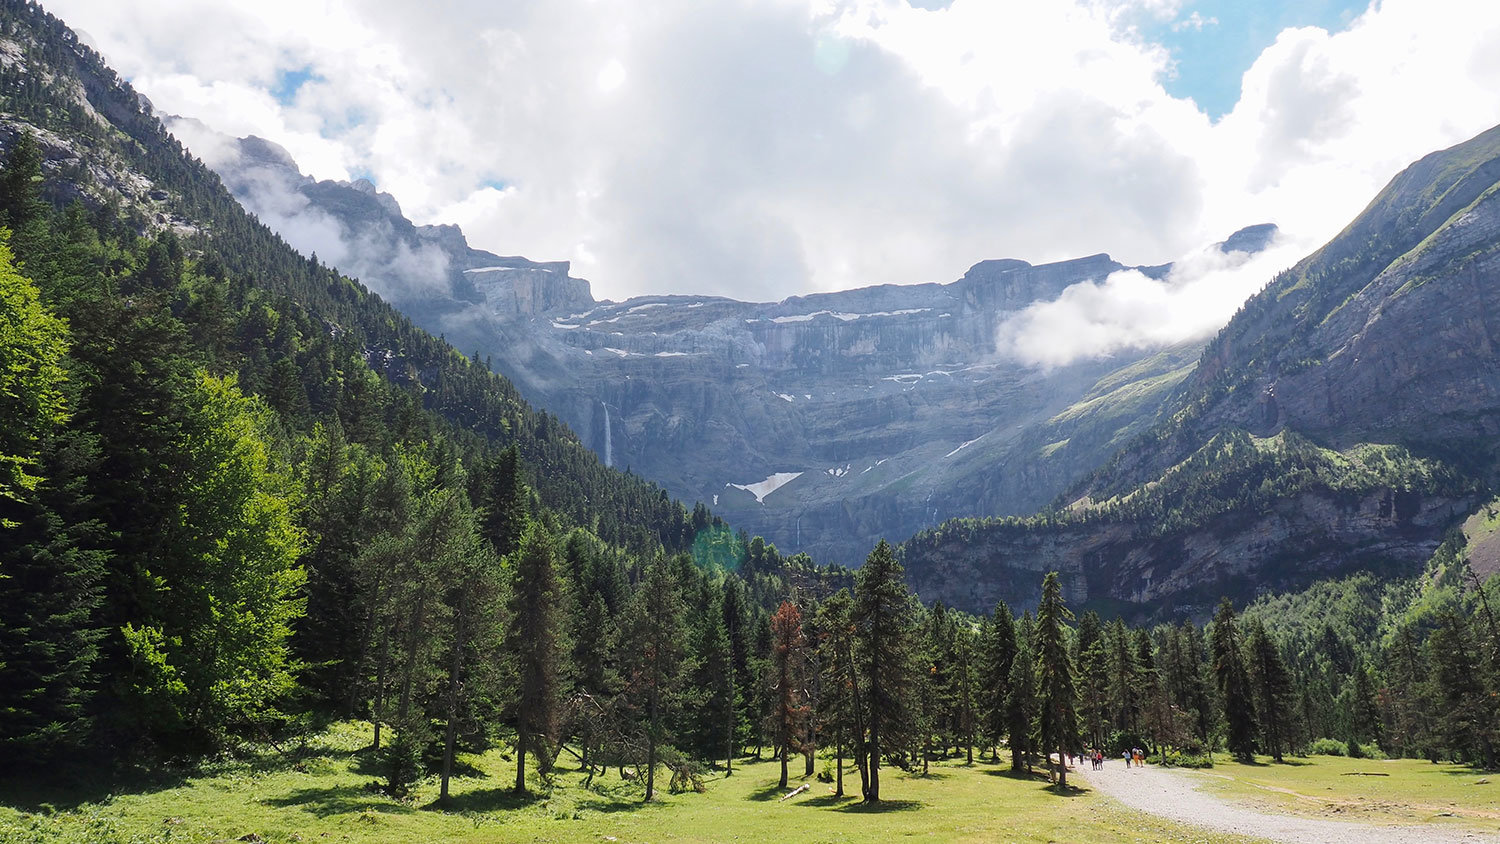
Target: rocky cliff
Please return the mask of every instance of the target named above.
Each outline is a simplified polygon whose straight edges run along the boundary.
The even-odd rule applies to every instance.
[[[393,199],[366,182],[319,182],[301,174],[284,149],[249,137],[229,144],[213,163],[237,197],[308,252],[362,278],[428,329],[486,357],[534,402],[555,412],[608,462],[660,482],[677,497],[702,501],[739,528],[764,536],[786,552],[807,552],[819,561],[857,564],[880,537],[899,539],[950,517],[1031,513],[1088,472],[1124,441],[1148,425],[1198,357],[1198,346],[1088,361],[1044,371],[1005,359],[995,348],[996,326],[1010,313],[1127,268],[1103,254],[1037,266],[1015,259],[981,261],[953,283],[881,286],[760,303],[696,296],[647,296],[619,303],[594,301],[587,282],[570,277],[568,262],[539,263],[475,250],[455,226],[413,226]],[[1267,246],[1275,226],[1256,226],[1237,233],[1220,246],[1227,253],[1247,255]],[[1161,279],[1171,266],[1132,268]]]

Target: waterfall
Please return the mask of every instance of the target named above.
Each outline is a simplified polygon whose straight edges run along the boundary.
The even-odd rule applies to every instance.
[[[610,416],[607,404],[601,402],[604,409],[604,460],[606,467],[612,467],[612,435],[610,423]]]

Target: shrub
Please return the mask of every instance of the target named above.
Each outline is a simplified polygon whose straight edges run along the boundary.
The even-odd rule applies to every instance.
[[[1321,738],[1312,742],[1307,749],[1308,755],[1343,756],[1347,756],[1348,744],[1331,738]]]

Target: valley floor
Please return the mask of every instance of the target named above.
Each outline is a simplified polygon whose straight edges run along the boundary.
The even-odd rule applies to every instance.
[[[0,842],[199,842],[243,840],[273,842],[505,842],[514,841],[599,842],[778,842],[879,841],[911,836],[933,841],[1004,842],[1088,841],[1243,842],[1253,839],[1214,834],[1138,812],[1087,788],[1059,797],[1043,779],[1013,776],[1006,765],[953,761],[934,764],[926,778],[889,770],[883,777],[884,807],[870,811],[854,797],[834,798],[829,785],[810,778],[811,790],[783,802],[777,785],[778,765],[769,761],[737,765],[732,777],[709,776],[706,793],[665,794],[659,803],[640,805],[641,788],[611,772],[586,790],[577,771],[559,772],[550,795],[523,800],[510,792],[514,768],[503,749],[468,758],[450,810],[435,810],[436,782],[425,782],[412,803],[397,802],[367,787],[378,775],[365,751],[370,739],[368,724],[338,724],[287,760],[266,748],[208,765],[207,769],[145,786],[96,791],[81,802],[79,788],[57,793],[18,783],[0,784]],[[846,790],[858,795],[857,772],[846,775]],[[792,773],[803,772],[798,759]]]
[[[1463,767],[1412,760],[1373,761],[1320,756],[1274,764],[1267,760],[1256,764],[1222,763],[1207,771],[1169,770],[1153,766],[1129,769],[1120,761],[1108,762],[1101,771],[1081,770],[1074,774],[1084,783],[1130,807],[1162,818],[1223,834],[1249,834],[1288,844],[1457,844],[1461,842],[1500,842],[1500,811],[1489,778]]]

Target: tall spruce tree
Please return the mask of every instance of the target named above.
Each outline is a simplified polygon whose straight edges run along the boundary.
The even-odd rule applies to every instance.
[[[843,773],[845,751],[863,731],[860,715],[860,702],[857,694],[858,682],[854,658],[854,630],[851,618],[852,600],[847,590],[841,590],[821,604],[818,611],[818,649],[823,691],[818,703],[818,717],[822,723],[822,731],[832,742],[835,752],[835,796],[844,796]]]
[[[1037,616],[1035,653],[1037,685],[1037,736],[1040,750],[1045,754],[1055,750],[1057,754],[1058,789],[1066,789],[1067,755],[1081,752],[1076,705],[1077,695],[1072,657],[1068,642],[1068,621],[1073,618],[1064,601],[1057,572],[1049,572],[1044,578]]]
[[[1291,735],[1290,723],[1295,702],[1295,689],[1276,642],[1269,636],[1259,619],[1250,622],[1246,646],[1250,655],[1251,675],[1256,689],[1257,707],[1265,749],[1269,751],[1277,762],[1283,761],[1283,752]]]
[[[999,741],[1006,735],[1008,726],[1006,705],[1012,665],[1016,655],[1016,636],[1014,620],[1008,605],[1002,601],[997,604],[985,628],[985,646],[983,658],[982,693],[987,738],[997,754]]]
[[[1031,771],[1032,755],[1036,748],[1034,737],[1035,718],[1037,711],[1037,682],[1036,671],[1035,626],[1029,611],[1025,611],[1017,630],[1017,648],[1008,682],[1008,694],[1006,700],[1006,718],[1008,742],[1011,753],[1011,766],[1014,771]]]
[[[910,725],[912,708],[909,698],[913,641],[904,571],[887,542],[881,540],[867,558],[857,575],[852,615],[859,661],[859,682],[864,699],[866,736],[857,753],[861,756],[868,781],[864,794],[865,801],[872,804],[880,802],[880,767],[882,754],[887,748],[899,746]]]
[[[1248,760],[1254,757],[1256,718],[1251,685],[1245,661],[1233,605],[1227,597],[1221,601],[1213,621],[1212,642],[1214,672],[1223,704],[1227,730],[1226,743],[1230,752],[1240,759]]]
[[[519,793],[526,793],[526,759],[528,752],[537,760],[539,772],[549,773],[553,749],[558,738],[562,676],[567,648],[564,621],[567,595],[558,571],[556,550],[551,536],[542,524],[534,521],[523,534],[515,557],[510,593],[509,625],[506,637],[507,650],[515,661],[516,698],[515,705],[517,767],[515,789]]]
[[[658,555],[647,565],[639,588],[627,608],[617,643],[617,658],[624,671],[625,692],[638,721],[646,752],[646,779],[644,800],[655,799],[655,774],[661,746],[670,740],[668,726],[679,702],[679,689],[684,665],[686,634],[683,598],[670,561]]]

